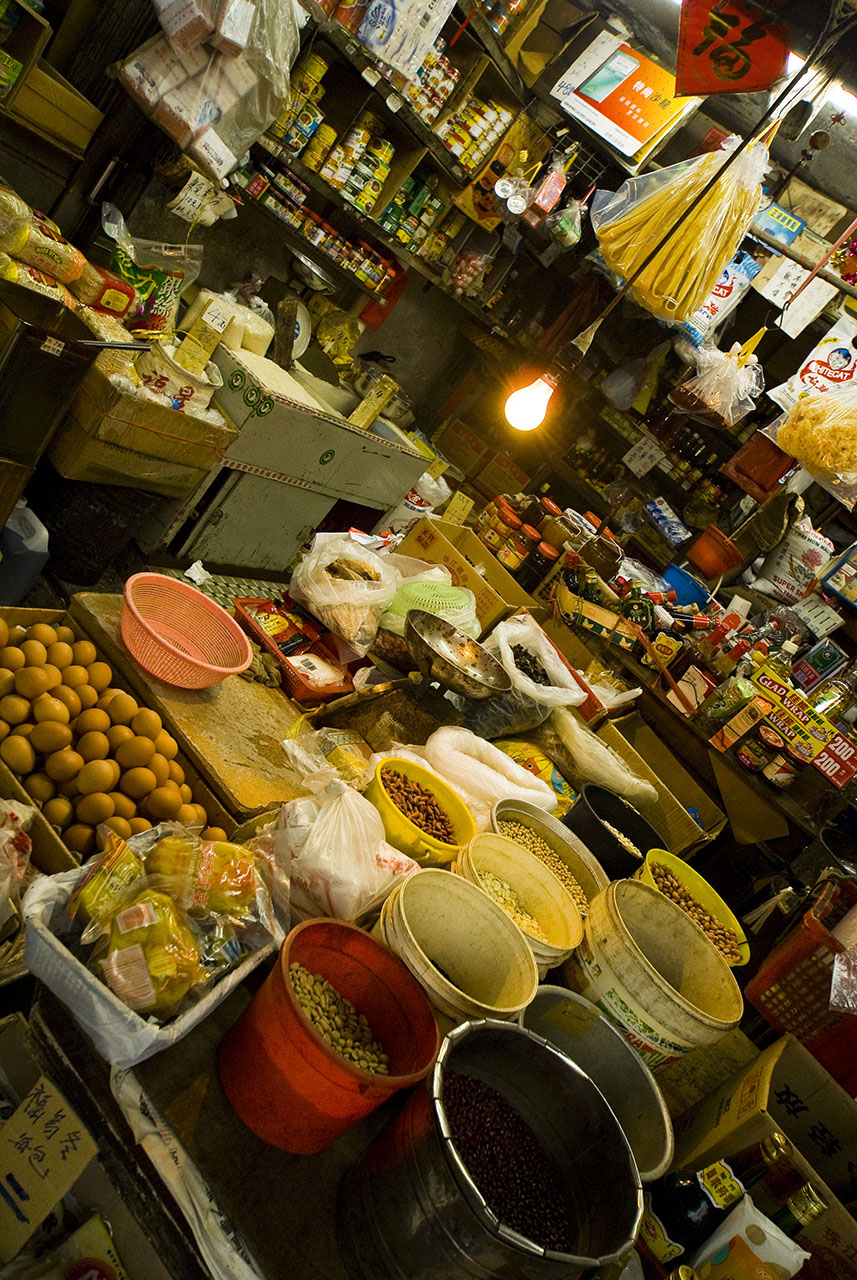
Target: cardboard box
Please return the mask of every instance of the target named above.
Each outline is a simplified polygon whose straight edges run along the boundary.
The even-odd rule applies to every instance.
[[[187,497],[202,483],[208,471],[134,452],[107,441],[92,438],[68,418],[55,434],[47,451],[48,458],[59,473],[68,479],[129,487],[173,497]]]
[[[28,73],[15,97],[12,114],[39,133],[82,154],[89,144],[94,133],[104,119],[104,115],[57,72],[41,59]]]
[[[0,16],[3,33],[0,37],[0,104],[8,110],[20,93],[32,69],[37,62],[51,35],[51,28],[46,19],[21,0],[0,0]]]
[[[816,1185],[830,1208],[796,1238],[813,1255],[801,1271],[802,1280],[853,1280],[857,1275],[857,1223],[849,1211],[857,1204],[857,1105],[800,1043],[787,1034],[685,1115],[676,1124],[676,1167],[697,1169],[720,1157],[727,1157],[778,1128],[793,1143],[794,1162],[804,1175]],[[763,1212],[773,1207],[760,1190],[752,1193]]]
[[[477,431],[460,419],[455,419],[448,422],[434,438],[434,442],[451,464],[459,469],[465,477],[472,478],[483,468],[489,451]]]
[[[544,611],[522,588],[469,529],[424,517],[411,529],[397,549],[400,554],[444,565],[451,571],[453,585],[473,590],[476,600],[476,610],[483,634],[500,621],[523,607],[538,616]]]
[[[639,806],[642,813],[666,838],[670,852],[682,855],[705,844],[716,836],[726,825],[726,816],[684,768],[676,756],[666,747],[637,712],[606,723],[598,732],[600,737],[622,757],[633,771],[651,783],[658,792],[658,800],[650,806]],[[700,820],[699,825],[687,810],[696,810]]]

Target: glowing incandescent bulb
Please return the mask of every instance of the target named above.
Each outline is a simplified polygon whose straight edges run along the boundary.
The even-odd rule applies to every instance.
[[[520,431],[529,431],[538,428],[545,418],[549,402],[556,388],[556,380],[549,374],[543,374],[535,382],[512,393],[506,401],[504,410],[507,420],[512,427]]]

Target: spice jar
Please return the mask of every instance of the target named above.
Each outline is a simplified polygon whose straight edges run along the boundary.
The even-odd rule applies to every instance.
[[[484,526],[479,536],[484,545],[497,554],[508,539],[519,532],[522,527],[522,521],[508,505],[499,498],[496,511],[489,523]]]
[[[583,545],[580,551],[581,557],[605,582],[610,580],[618,569],[622,561],[622,551],[615,541],[603,535],[596,535]]]
[[[540,541],[530,554],[526,563],[522,568],[518,576],[518,580],[525,591],[530,592],[539,585],[550,571],[559,558],[559,551],[547,542]]]
[[[512,534],[496,553],[498,560],[514,577],[529,555],[529,547],[525,540],[518,534]]]

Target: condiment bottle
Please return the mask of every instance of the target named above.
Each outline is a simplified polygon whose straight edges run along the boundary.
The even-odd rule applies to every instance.
[[[799,1190],[789,1196],[785,1204],[769,1216],[772,1222],[782,1231],[791,1238],[801,1233],[803,1228],[823,1214],[829,1207],[814,1186],[810,1183],[805,1183]]]
[[[635,583],[631,587],[628,597],[623,601],[622,608],[623,614],[628,621],[636,624],[646,631],[651,630],[653,623],[653,607],[651,601],[643,596],[640,585]]]
[[[855,691],[855,671],[852,669],[827,679],[807,696],[807,701],[812,708],[831,722],[836,722],[852,707],[857,699],[857,691]]]
[[[730,1157],[713,1163],[696,1172],[671,1172],[647,1188],[644,1197],[644,1211],[637,1247],[664,1265],[694,1252],[711,1235],[723,1218],[765,1174],[772,1164],[792,1157],[792,1146],[783,1133],[776,1131]]]
[[[788,686],[792,688],[792,661],[800,646],[794,641],[786,641],[779,652],[767,657],[763,664],[771,674],[775,676]]]
[[[518,581],[525,591],[530,592],[541,583],[559,558],[559,553],[557,549],[546,542],[540,541],[530,554],[526,563],[521,569],[518,576]]]

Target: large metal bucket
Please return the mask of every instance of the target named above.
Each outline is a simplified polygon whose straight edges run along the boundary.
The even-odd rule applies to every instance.
[[[338,1227],[341,1257],[353,1280],[433,1280],[451,1276],[540,1280],[567,1280],[583,1271],[616,1261],[632,1247],[641,1214],[641,1184],[634,1158],[622,1129],[600,1092],[584,1073],[541,1037],[515,1024],[485,1020],[460,1025],[446,1037],[430,1082],[419,1088],[342,1180],[339,1196]],[[443,1101],[444,1078],[451,1071],[475,1077],[499,1091],[527,1122],[561,1173],[576,1235],[574,1253],[549,1252],[497,1220],[464,1166],[453,1144]]]

